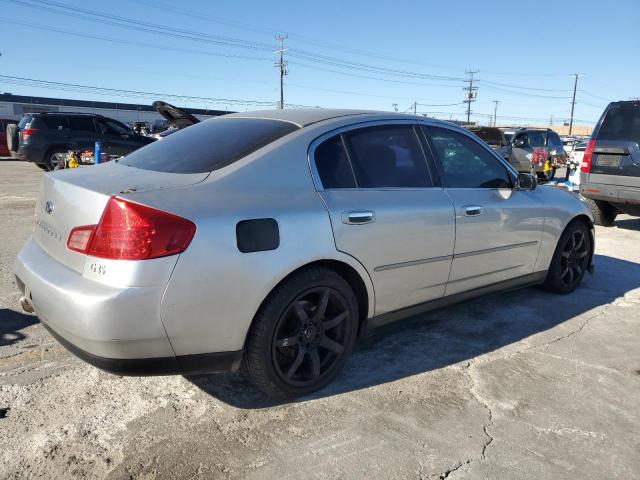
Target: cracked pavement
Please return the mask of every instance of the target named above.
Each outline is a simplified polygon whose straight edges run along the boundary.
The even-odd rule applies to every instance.
[[[640,478],[640,250],[640,220],[621,216],[612,229],[597,228],[596,270],[573,295],[558,296],[533,288],[501,294],[418,317],[388,329],[361,343],[338,381],[312,397],[281,405],[268,404],[240,375],[181,377],[122,378],[99,371],[72,357],[50,337],[34,317],[20,312],[12,271],[13,258],[29,234],[37,186],[42,173],[33,165],[0,161],[0,451],[0,477],[5,478],[304,478],[481,479],[485,478],[562,479]]]

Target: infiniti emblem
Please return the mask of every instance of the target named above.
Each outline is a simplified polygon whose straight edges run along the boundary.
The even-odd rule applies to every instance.
[[[46,201],[45,206],[45,211],[49,214],[51,214],[52,213],[54,209],[54,205],[52,201]]]

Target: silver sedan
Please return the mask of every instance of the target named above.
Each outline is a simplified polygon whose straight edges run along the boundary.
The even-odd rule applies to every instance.
[[[532,175],[520,174],[472,134],[449,123],[398,114],[340,110],[309,109],[232,114],[202,122],[141,149],[116,162],[44,175],[37,205],[33,234],[17,256],[15,271],[24,309],[34,311],[51,334],[74,354],[100,368],[120,374],[138,375],[218,372],[238,369],[242,364],[256,385],[273,397],[301,396],[327,385],[341,370],[359,337],[380,326],[422,312],[500,290],[539,284],[560,294],[573,291],[593,265],[594,236],[590,211],[578,196],[554,187],[538,187]]]

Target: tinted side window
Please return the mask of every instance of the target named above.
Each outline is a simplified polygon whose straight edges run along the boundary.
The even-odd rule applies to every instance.
[[[88,132],[96,132],[94,121],[92,117],[69,117],[70,128],[75,131]]]
[[[597,134],[597,138],[603,140],[608,140],[631,141],[640,144],[640,103],[612,105],[608,111]]]
[[[561,151],[562,151],[563,145],[562,147],[562,142],[560,138],[556,132],[548,132],[548,147],[551,149],[555,149]]]
[[[359,188],[377,188],[392,187],[419,188],[432,186],[425,158],[416,133],[411,125],[390,126],[370,127],[347,132],[345,136],[357,182]]]
[[[256,118],[243,118],[223,116],[201,122],[168,135],[161,140],[150,144],[126,156],[118,163],[148,170],[178,173],[200,173],[213,171],[228,165],[300,128],[290,122]]]
[[[61,130],[69,127],[68,126],[67,117],[59,116],[51,116],[41,115],[40,119],[48,129]]]
[[[466,135],[451,130],[434,127],[427,127],[426,133],[440,162],[443,185],[450,188],[511,188],[511,180],[505,166],[481,145]]]
[[[33,117],[26,115],[22,117],[18,124],[19,131],[20,130],[22,130],[32,121]]]
[[[355,188],[356,184],[354,175],[340,135],[338,135],[325,141],[316,148],[314,155],[316,165],[322,184],[325,189],[338,188]]]

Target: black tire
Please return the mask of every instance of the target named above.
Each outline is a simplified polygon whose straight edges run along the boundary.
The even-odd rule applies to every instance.
[[[18,152],[19,142],[18,128],[17,124],[9,124],[6,129],[6,136],[7,146],[10,152]]]
[[[36,164],[37,167],[45,171],[48,171],[48,165],[42,164]]]
[[[617,209],[605,201],[596,200],[588,198],[585,199],[591,210],[594,218],[594,222],[596,225],[608,227],[612,226],[618,213]]]
[[[244,369],[253,383],[266,394],[275,399],[281,399],[306,395],[324,387],[338,375],[353,350],[357,338],[358,322],[358,303],[353,290],[344,278],[332,270],[322,267],[310,267],[294,274],[274,289],[264,302],[254,320],[249,332],[245,348]]]
[[[56,170],[59,163],[63,161],[66,154],[67,150],[63,148],[54,148],[49,150],[45,156],[46,164],[44,169],[47,171],[51,171]]]
[[[544,286],[547,290],[562,294],[567,294],[573,292],[581,282],[589,266],[591,250],[591,237],[588,228],[582,220],[577,220],[569,224],[561,236],[554,253]]]

